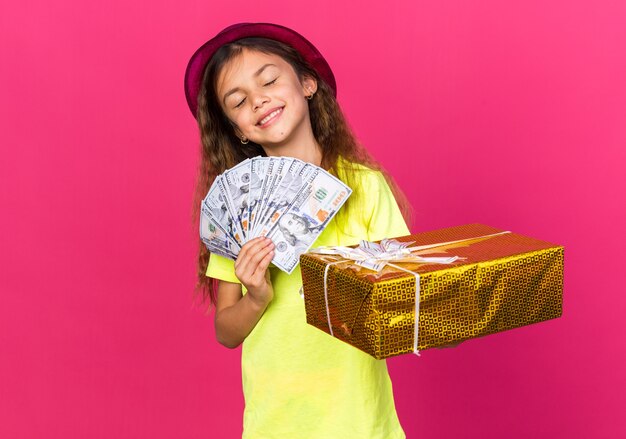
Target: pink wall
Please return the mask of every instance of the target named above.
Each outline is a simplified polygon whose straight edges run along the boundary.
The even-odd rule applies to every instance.
[[[328,58],[339,83],[339,98],[357,133],[408,193],[416,209],[414,232],[478,221],[562,244],[566,247],[564,315],[559,319],[465,343],[454,349],[426,351],[421,358],[406,356],[389,360],[399,415],[409,438],[481,438],[626,437],[626,355],[623,316],[626,305],[622,260],[626,150],[626,6],[618,1],[436,2],[383,3],[378,8],[325,0],[316,3],[239,1],[228,10],[225,2],[110,2],[102,7],[93,2],[33,0],[0,7],[0,204],[2,208],[0,235],[0,438],[231,438],[240,434],[242,402],[238,351],[229,351],[215,342],[211,318],[192,306],[196,230],[190,227],[190,207],[197,156],[197,129],[183,99],[182,78],[189,55],[207,38],[234,21],[273,21],[293,27],[311,39]]]

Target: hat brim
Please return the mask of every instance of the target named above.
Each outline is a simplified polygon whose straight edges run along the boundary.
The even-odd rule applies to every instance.
[[[197,118],[197,98],[200,91],[205,67],[216,51],[223,45],[248,37],[261,37],[276,40],[289,45],[296,49],[311,66],[330,87],[336,97],[336,83],[334,75],[328,63],[314,45],[301,35],[286,27],[269,23],[239,23],[227,27],[216,36],[201,46],[192,56],[186,68],[184,82],[186,100],[193,115]]]

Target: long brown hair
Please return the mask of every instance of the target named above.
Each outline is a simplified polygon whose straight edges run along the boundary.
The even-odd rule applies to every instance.
[[[359,191],[357,167],[351,167],[352,163],[363,165],[371,169],[381,171],[388,183],[399,205],[406,222],[410,225],[410,206],[404,194],[380,165],[357,140],[350,128],[335,98],[332,90],[294,48],[275,40],[254,37],[241,39],[221,47],[211,58],[205,69],[202,85],[198,98],[197,118],[201,141],[201,159],[199,167],[193,207],[193,220],[197,225],[201,202],[217,176],[247,158],[266,155],[261,145],[251,142],[243,145],[235,134],[233,125],[221,109],[216,93],[216,81],[221,69],[231,60],[247,49],[280,56],[291,65],[301,81],[307,76],[316,79],[318,86],[314,98],[309,101],[309,112],[314,136],[322,151],[321,167],[342,180],[353,189],[353,194],[337,214],[349,217],[351,210],[358,206],[360,197],[367,196]],[[210,253],[200,240],[199,247],[196,291],[200,294],[203,304],[210,298],[210,304],[215,304],[217,299],[217,280],[205,275]],[[337,162],[341,156],[343,169],[338,173]]]

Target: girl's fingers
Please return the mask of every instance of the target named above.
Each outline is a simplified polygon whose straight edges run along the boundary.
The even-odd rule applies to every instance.
[[[249,257],[255,254],[260,249],[272,242],[261,237],[258,237],[246,243],[242,248],[235,263],[235,268],[237,268],[241,265],[247,265]]]
[[[268,252],[273,250],[274,246],[272,242],[268,242],[264,247],[259,249],[254,255],[250,255],[250,258],[252,263],[251,265],[255,267],[263,260],[267,253]]]
[[[269,252],[273,251],[273,244],[270,240],[266,240],[252,244],[242,258],[238,265],[236,265],[236,269],[239,273],[240,280],[244,281],[254,277],[258,266],[266,257]]]
[[[269,265],[273,258],[275,253],[273,249],[273,247],[267,254],[263,256],[263,257],[257,266],[256,269],[253,274],[254,277],[260,276],[262,279],[265,278],[266,272]]]
[[[263,257],[256,266],[255,270],[250,274],[250,280],[253,285],[261,285],[264,283],[269,282],[268,272],[267,268],[274,257],[274,250],[270,249]]]
[[[256,279],[256,274],[260,267],[263,271],[267,268],[262,266],[262,264],[269,254],[273,254],[273,245],[269,245],[262,249],[253,256],[250,261],[246,268],[249,270],[249,276]]]
[[[258,237],[251,240],[244,244],[240,251],[239,252],[237,259],[235,262],[235,267],[239,267],[237,266],[243,261],[253,245],[259,242],[263,239],[262,237]]]

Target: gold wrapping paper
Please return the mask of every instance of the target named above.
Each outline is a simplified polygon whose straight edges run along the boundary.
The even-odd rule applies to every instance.
[[[423,256],[458,256],[462,259],[448,265],[392,262],[420,275],[420,289],[418,350],[423,350],[511,329],[559,317],[562,313],[563,267],[564,247],[513,233],[509,233],[438,247],[419,254]],[[340,256],[305,253],[300,258],[307,323],[329,333],[324,287],[324,270],[329,262],[344,261],[329,267],[327,280],[328,308],[334,336],[368,353],[378,359],[413,352],[415,316],[415,276],[388,266],[379,272],[360,267]],[[496,233],[502,230],[479,224],[472,224],[395,238],[400,242],[414,241],[413,246],[418,246],[467,239]]]

